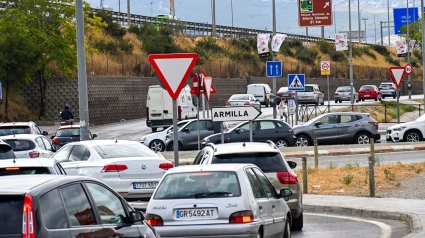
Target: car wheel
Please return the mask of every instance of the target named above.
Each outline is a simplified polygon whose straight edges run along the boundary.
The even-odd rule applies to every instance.
[[[365,101],[365,99],[360,99],[363,101]]]
[[[359,133],[356,138],[356,144],[369,144],[370,140],[370,136],[366,133]]]
[[[379,101],[382,101],[382,97],[379,97]]]
[[[297,231],[302,230],[303,226],[303,213],[301,213],[299,217],[295,219],[295,217],[292,221],[292,224],[291,229],[295,231]]]
[[[375,98],[375,101],[379,100],[377,99],[379,98]]]
[[[356,103],[360,102],[358,101],[360,100],[356,100]]]
[[[342,103],[342,100],[339,100],[339,103]]]
[[[168,151],[174,151],[174,143],[175,142],[171,141],[168,147]],[[178,151],[182,151],[183,150],[183,146],[179,141],[178,143]]]
[[[409,132],[405,133],[404,137],[404,141],[407,142],[417,142],[421,141],[421,135],[416,131],[407,131]]]
[[[290,220],[291,222],[290,218],[291,220],[290,216],[287,216],[287,218],[285,224],[285,228],[283,238],[291,238],[291,223]]]
[[[154,141],[150,142],[149,147],[152,151],[156,152],[160,152],[164,151],[165,147],[164,143],[160,140],[152,140]]]
[[[335,100],[335,103],[338,103],[338,100]]]
[[[297,136],[296,146],[298,147],[302,147],[309,146],[310,144],[309,138],[308,137],[304,135],[299,135],[301,136]]]
[[[156,132],[157,130],[157,128],[152,128],[154,127],[151,128],[152,132]]]
[[[257,234],[256,238],[262,238],[262,236],[263,238],[262,233],[260,229]]]
[[[393,99],[397,98],[396,97],[396,94],[393,94]]]
[[[385,99],[385,96],[382,96],[382,99]]]
[[[283,147],[287,147],[289,146],[287,141],[284,139],[279,139],[275,141],[276,146],[279,148]]]

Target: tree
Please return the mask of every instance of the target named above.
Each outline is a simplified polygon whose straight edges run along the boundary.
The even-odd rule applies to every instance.
[[[409,24],[409,38],[412,40],[416,40],[416,45],[421,46],[422,44],[422,38],[421,25],[421,20],[419,20]],[[404,33],[400,35],[403,37],[407,37],[407,25],[403,25],[403,26],[400,30]]]

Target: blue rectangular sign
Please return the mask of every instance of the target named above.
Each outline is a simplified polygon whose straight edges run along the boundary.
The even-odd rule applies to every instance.
[[[305,75],[303,74],[288,74],[288,90],[295,91],[304,91],[305,89]]]
[[[411,8],[401,8],[395,8],[393,9],[394,23],[394,30],[395,34],[403,34],[403,33],[400,29],[405,25],[408,23],[410,24],[411,23],[418,20],[419,19],[418,14],[418,9],[416,6],[415,8],[411,7]],[[407,10],[408,12],[408,18],[407,15]],[[406,20],[410,19],[409,20],[409,21]]]
[[[269,77],[281,77],[282,75],[282,62],[280,61],[267,61],[266,64],[266,76]]]

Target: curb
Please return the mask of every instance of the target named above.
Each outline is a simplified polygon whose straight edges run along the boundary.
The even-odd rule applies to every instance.
[[[421,222],[419,218],[416,214],[410,213],[391,212],[363,209],[349,208],[333,206],[321,206],[304,204],[303,207],[304,211],[314,213],[319,213],[324,214],[329,213],[337,215],[358,217],[380,219],[394,220],[405,221],[409,223],[410,229],[410,234],[403,236],[406,238],[413,237],[419,233],[423,230]]]

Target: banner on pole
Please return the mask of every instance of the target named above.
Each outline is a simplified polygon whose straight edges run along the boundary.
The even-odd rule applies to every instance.
[[[335,39],[336,51],[341,51],[348,50],[348,45],[347,34],[345,33],[338,33],[337,35],[336,33]]]
[[[285,34],[275,34],[272,39],[272,50],[274,53],[278,53],[281,46],[284,40],[286,39],[287,35]]]
[[[407,55],[407,45],[405,41],[396,41],[396,46],[397,56],[400,57],[406,57]]]
[[[258,53],[260,57],[268,57],[270,54],[269,46],[270,34],[258,34],[257,37],[257,45]]]

